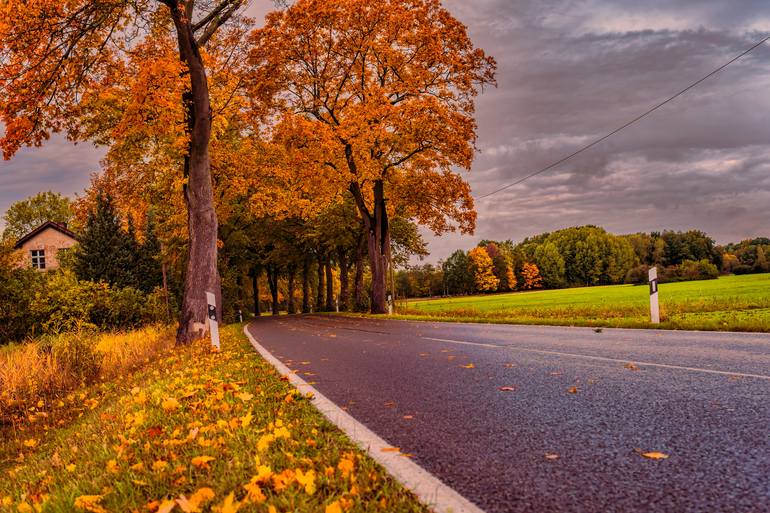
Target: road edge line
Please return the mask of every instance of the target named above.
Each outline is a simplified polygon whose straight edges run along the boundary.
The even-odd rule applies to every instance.
[[[484,513],[484,511],[444,483],[435,476],[398,452],[382,451],[393,447],[387,442],[335,404],[303,379],[298,376],[260,344],[249,331],[247,323],[243,329],[252,346],[281,374],[286,376],[291,384],[304,393],[312,391],[314,407],[333,424],[345,433],[350,439],[373,459],[385,468],[388,473],[402,485],[416,495],[419,500],[438,513]]]

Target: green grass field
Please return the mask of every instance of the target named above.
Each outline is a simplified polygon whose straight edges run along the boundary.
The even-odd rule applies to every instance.
[[[649,292],[647,286],[617,285],[472,296],[427,300],[414,300],[398,305],[398,317],[411,319],[453,321],[641,328],[659,327],[649,324]],[[660,284],[659,289],[661,312],[661,328],[736,331],[755,331],[770,332],[770,274],[727,276],[714,280]]]

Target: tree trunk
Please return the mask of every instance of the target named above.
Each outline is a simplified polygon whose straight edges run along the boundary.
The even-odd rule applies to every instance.
[[[386,292],[387,268],[387,255],[389,254],[390,238],[388,221],[384,195],[384,184],[382,180],[376,180],[374,184],[374,213],[370,213],[367,207],[361,190],[357,183],[351,183],[350,188],[363,219],[366,233],[372,281],[371,290],[371,313],[382,314],[387,313]]]
[[[326,311],[330,312],[335,310],[334,299],[334,284],[332,271],[331,258],[327,258],[325,263],[326,281]]]
[[[189,248],[180,322],[176,338],[177,344],[185,344],[204,337],[207,331],[207,310],[206,291],[215,294],[217,308],[221,316],[221,282],[217,267],[217,242],[218,222],[214,206],[210,168],[209,147],[211,132],[211,106],[205,69],[191,26],[192,21],[185,11],[185,3],[169,3],[171,17],[176,29],[180,59],[186,67],[190,80],[190,89],[183,96],[189,141],[188,151],[184,161],[184,171],[186,182],[184,193],[188,214]]]
[[[291,266],[288,271],[288,300],[287,309],[289,314],[295,314],[296,310],[294,297],[295,283],[295,279],[296,271],[294,266]]]
[[[306,255],[303,264],[303,278],[302,291],[303,295],[302,300],[302,313],[310,313],[310,295],[309,284],[310,262],[310,257]]]
[[[169,294],[167,272],[167,267],[165,261],[163,261],[161,271],[162,269],[162,280],[166,313],[166,319],[169,324],[171,321],[171,311],[170,307]]]
[[[349,311],[349,269],[348,256],[346,252],[343,248],[338,248],[338,256],[340,271],[340,294],[339,303],[341,311]]]
[[[324,298],[324,268],[323,257],[319,252],[317,259],[317,275],[318,279],[316,295],[316,311],[320,312],[324,311],[324,306],[323,302]]]
[[[359,242],[357,247],[355,263],[354,292],[354,309],[358,312],[362,312],[366,310],[366,306],[364,300],[364,259],[366,251],[366,240],[363,231],[359,237]]]
[[[278,288],[278,269],[274,266],[268,266],[267,273],[268,282],[272,299],[272,315],[279,315]]]
[[[261,272],[259,267],[256,267],[251,270],[252,285],[254,297],[254,314],[257,318],[261,315],[260,300],[259,281],[259,277]]]

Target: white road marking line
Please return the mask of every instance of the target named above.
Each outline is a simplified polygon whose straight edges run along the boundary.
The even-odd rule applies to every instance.
[[[313,404],[327,419],[338,427],[373,459],[383,466],[390,474],[406,488],[412,491],[420,501],[427,505],[434,511],[442,513],[485,513],[480,508],[443,483],[435,476],[398,452],[391,452],[392,446],[346,412],[297,375],[255,340],[245,324],[244,332],[256,350],[296,387],[304,387],[303,392],[311,391],[313,395]],[[382,449],[389,449],[385,453]]]
[[[446,339],[427,337],[420,337],[424,339],[456,344],[505,349],[550,355],[563,356],[586,359],[622,363],[634,363],[639,365],[697,372],[721,375],[732,376],[770,380],[770,376],[764,375],[746,373],[706,369],[694,367],[681,366],[639,361],[630,359],[620,359],[554,351],[540,350],[507,345],[502,345]]]

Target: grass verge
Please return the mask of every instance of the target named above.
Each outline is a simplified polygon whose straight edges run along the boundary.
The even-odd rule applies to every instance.
[[[46,418],[0,432],[5,454],[14,456],[0,461],[0,510],[22,512],[40,511],[143,512],[156,513],[205,511],[314,512],[336,513],[372,511],[423,512],[428,510],[359,450],[315,410],[308,398],[297,392],[254,352],[237,324],[222,330],[222,352],[212,354],[204,343],[167,351],[139,370],[70,393],[72,400],[57,407],[73,411],[67,420],[51,425]],[[46,403],[36,411],[48,414]]]

